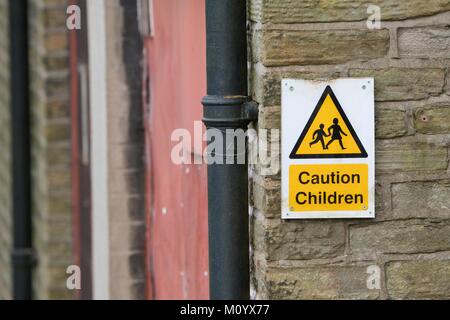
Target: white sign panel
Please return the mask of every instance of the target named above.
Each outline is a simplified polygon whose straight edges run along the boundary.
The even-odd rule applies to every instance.
[[[286,79],[282,80],[282,218],[287,219],[340,218],[375,218],[375,203],[374,126],[374,78],[350,78],[322,82],[318,81]]]

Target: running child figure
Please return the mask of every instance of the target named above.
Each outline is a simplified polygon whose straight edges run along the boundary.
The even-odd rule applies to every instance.
[[[320,124],[320,129],[317,129],[313,134],[313,141],[309,143],[309,145],[310,147],[320,141],[324,150],[328,148],[325,146],[324,137],[328,137],[329,135],[328,133],[328,136],[324,130],[324,124]]]
[[[332,125],[328,128],[328,132],[330,135],[330,131],[332,131],[331,136],[331,140],[327,143],[326,148],[327,150],[328,148],[328,147],[333,141],[338,140],[342,150],[343,150],[347,149],[343,146],[341,133],[345,136],[347,136],[347,134],[343,132],[343,131],[339,125],[338,126],[338,122],[339,122],[337,118],[334,118],[333,121],[333,125]]]

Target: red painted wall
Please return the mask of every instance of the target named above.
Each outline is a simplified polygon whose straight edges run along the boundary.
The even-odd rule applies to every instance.
[[[147,196],[148,232],[147,236],[148,254],[148,297],[158,299],[208,299],[207,201],[206,165],[174,165],[171,160],[172,147],[177,144],[171,141],[171,133],[178,128],[187,128],[193,136],[194,120],[200,121],[202,112],[201,100],[206,92],[205,0],[155,0],[154,5],[154,37],[146,39],[150,100],[146,120],[146,140],[149,159],[147,174]],[[191,147],[190,152],[202,152]]]

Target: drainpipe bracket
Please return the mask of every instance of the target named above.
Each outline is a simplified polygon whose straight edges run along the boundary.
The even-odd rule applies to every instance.
[[[12,250],[11,256],[12,264],[15,268],[25,268],[34,267],[37,263],[37,258],[35,252],[33,248],[17,248]]]
[[[250,99],[248,96],[228,96],[208,95],[203,98],[202,103],[204,107],[204,114],[203,121],[207,128],[214,127],[241,128],[246,129],[249,123],[258,119],[258,104]]]

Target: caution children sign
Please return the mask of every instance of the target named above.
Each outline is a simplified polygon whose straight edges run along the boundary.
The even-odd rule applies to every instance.
[[[339,103],[330,86],[327,86],[324,91],[314,111],[302,132],[290,155],[291,159],[310,158],[348,158],[367,157],[367,154],[356,133]]]
[[[321,218],[374,218],[374,117],[373,78],[342,79],[326,82],[287,79],[282,81],[282,217],[287,219],[298,218],[302,219]]]

